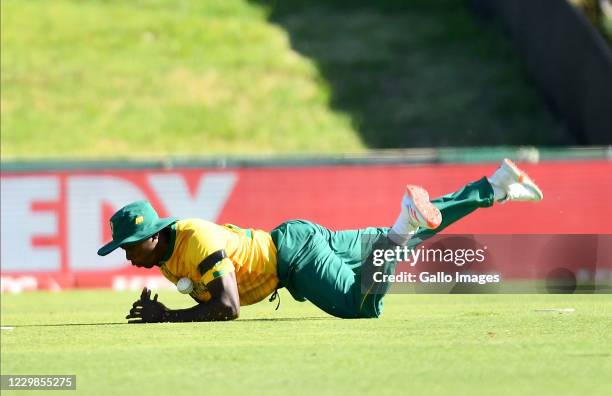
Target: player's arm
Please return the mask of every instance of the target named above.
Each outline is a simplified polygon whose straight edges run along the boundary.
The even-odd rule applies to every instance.
[[[222,321],[233,320],[239,317],[240,305],[235,273],[232,271],[224,274],[210,281],[206,286],[212,297],[208,302],[201,302],[191,308],[174,310],[168,309],[165,320],[171,322],[189,322],[212,321]]]
[[[157,300],[157,295],[151,300],[149,291],[145,288],[140,300],[136,301],[126,319],[135,319],[129,323],[214,321],[231,320],[238,318],[240,303],[234,265],[223,248],[217,250],[210,253],[209,245],[223,245],[220,243],[213,243],[201,238],[190,238],[189,247],[184,260],[198,263],[197,269],[201,276],[200,282],[212,297],[204,302],[199,302],[196,306],[186,309],[170,310]]]
[[[142,292],[140,299],[135,302],[126,318],[129,323],[186,322],[213,321],[224,321],[236,319],[239,315],[240,304],[235,275],[233,271],[216,278],[211,281],[207,285],[211,294],[211,299],[205,302],[201,302],[192,308],[173,310],[168,308],[163,304],[157,300],[158,296],[157,293],[151,300],[151,291],[145,287]]]
[[[178,310],[171,310],[168,315],[168,321],[176,322],[191,321],[205,321],[232,320],[238,318],[239,312],[240,304],[234,265],[231,260],[227,255],[224,249],[220,249],[211,253],[198,264],[197,269],[201,276],[200,283],[205,287],[211,298],[204,302],[198,302],[198,305],[188,309]]]

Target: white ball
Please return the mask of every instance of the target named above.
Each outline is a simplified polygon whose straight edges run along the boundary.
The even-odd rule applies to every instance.
[[[190,294],[193,289],[193,283],[190,278],[185,277],[181,277],[178,281],[176,285],[177,288],[180,293],[185,294]]]

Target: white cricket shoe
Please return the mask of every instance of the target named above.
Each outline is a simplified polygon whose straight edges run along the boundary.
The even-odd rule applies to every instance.
[[[409,221],[415,228],[420,227],[431,229],[435,229],[441,224],[442,216],[438,208],[430,202],[428,192],[421,187],[413,185],[407,185],[405,194],[402,201],[402,205],[407,209],[409,216]]]
[[[526,173],[520,169],[510,160],[506,158],[502,162],[500,166],[489,179],[495,190],[496,187],[506,195],[498,199],[498,202],[515,201],[541,201],[544,195],[540,189]]]

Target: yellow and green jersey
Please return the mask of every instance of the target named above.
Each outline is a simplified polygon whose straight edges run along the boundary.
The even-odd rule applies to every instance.
[[[161,264],[160,269],[163,275],[175,284],[182,276],[191,279],[194,284],[194,290],[189,294],[199,301],[208,301],[211,297],[206,285],[213,280],[230,272],[235,272],[241,305],[248,305],[260,301],[274,291],[278,285],[277,266],[277,251],[269,233],[261,230],[243,229],[229,224],[221,225],[199,219],[188,219],[179,221],[172,225],[168,252]],[[217,263],[203,274],[200,274],[198,267],[206,257],[222,249],[226,251],[227,257]]]

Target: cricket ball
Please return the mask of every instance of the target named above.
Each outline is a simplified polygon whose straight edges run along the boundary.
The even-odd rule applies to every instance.
[[[185,277],[181,277],[176,284],[177,289],[180,293],[185,294],[190,294],[193,289],[193,283],[190,278]]]

